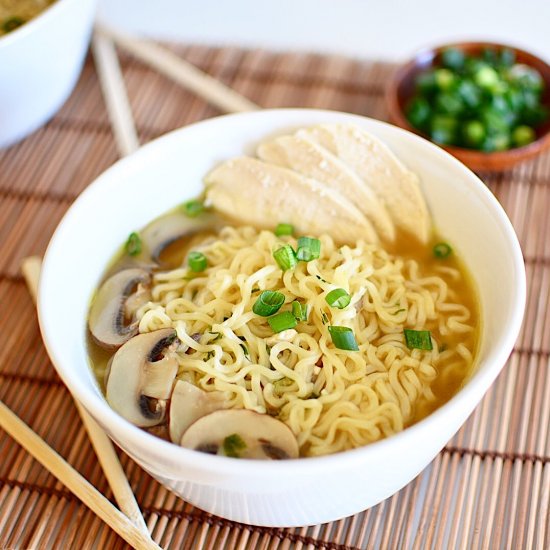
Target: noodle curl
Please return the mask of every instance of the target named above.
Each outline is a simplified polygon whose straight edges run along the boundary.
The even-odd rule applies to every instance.
[[[365,445],[396,433],[428,414],[445,398],[445,382],[455,385],[458,376],[462,381],[472,365],[475,346],[475,324],[472,312],[458,301],[453,285],[462,276],[457,268],[446,266],[436,273],[425,274],[417,261],[390,255],[378,246],[359,241],[355,246],[337,246],[329,236],[321,236],[321,258],[310,262],[301,262],[293,269],[283,272],[274,261],[272,253],[283,241],[270,232],[247,227],[224,227],[215,238],[207,238],[197,247],[208,259],[208,269],[191,277],[184,268],[154,274],[151,300],[137,311],[140,333],[174,326],[182,345],[178,353],[179,377],[207,391],[222,391],[231,408],[244,408],[273,415],[288,425],[297,437],[301,456],[325,455]],[[284,312],[295,299],[308,306],[308,318],[294,328],[274,335],[266,319],[253,313],[252,308],[262,290],[277,290],[285,296]],[[359,352],[336,350],[327,328],[328,324],[352,328],[359,347]],[[407,348],[403,334],[403,328],[431,331],[433,346],[431,351]],[[344,288],[352,298],[350,304],[342,310],[330,307],[324,298],[335,288]],[[296,246],[295,239],[285,236],[284,241]]]

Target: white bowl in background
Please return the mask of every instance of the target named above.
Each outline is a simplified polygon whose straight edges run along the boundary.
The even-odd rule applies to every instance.
[[[67,98],[75,85],[81,70],[87,48],[94,19],[96,0],[59,0],[30,21],[0,38],[0,148],[7,147],[22,139],[42,125],[55,114]]]
[[[431,461],[469,416],[507,360],[519,331],[525,303],[525,274],[522,255],[515,233],[501,206],[481,181],[461,163],[428,141],[391,125],[363,117],[328,111],[297,109],[283,109],[224,116],[204,121],[171,133],[151,143],[111,167],[82,193],[65,215],[52,238],[45,257],[39,291],[39,319],[48,354],[71,392],[116,442],[147,471],[187,501],[207,511],[232,520],[266,526],[292,526],[316,524],[351,515],[379,503],[411,481]],[[359,125],[383,140],[419,177],[439,233],[451,242],[472,273],[479,291],[482,325],[476,372],[456,396],[424,420],[398,434],[368,446],[330,456],[284,461],[253,461],[201,454],[163,441],[130,424],[107,405],[89,366],[86,350],[86,320],[90,299],[107,265],[128,234],[178,204],[201,193],[203,176],[217,163],[232,156],[253,152],[255,144],[271,135],[288,132],[299,127],[326,122],[349,122]]]

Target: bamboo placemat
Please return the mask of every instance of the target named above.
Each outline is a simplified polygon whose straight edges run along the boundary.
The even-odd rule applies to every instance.
[[[375,508],[343,520],[312,527],[289,529],[268,529],[239,524],[206,514],[172,495],[121,452],[121,459],[155,541],[166,548],[333,549],[550,548],[550,155],[546,155],[501,175],[480,174],[511,217],[525,255],[528,284],[528,301],[525,321],[519,340],[503,372],[473,415],[438,457],[407,487]],[[108,497],[112,497],[71,398],[50,364],[41,341],[34,307],[19,271],[22,257],[43,252],[56,225],[77,194],[118,157],[92,60],[88,60],[76,89],[58,115],[42,129],[18,145],[0,153],[0,397]],[[220,48],[174,46],[175,52],[264,107],[301,106],[335,109],[386,119],[383,89],[394,67],[386,64],[358,61],[339,57]],[[0,432],[0,548],[123,548],[126,544],[4,433]],[[204,102],[123,54],[120,60],[142,143],[175,128],[219,114]]]

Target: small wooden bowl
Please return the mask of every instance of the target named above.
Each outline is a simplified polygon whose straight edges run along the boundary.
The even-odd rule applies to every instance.
[[[545,89],[542,99],[542,103],[550,108],[550,66],[541,59],[527,52],[517,48],[495,43],[483,42],[464,42],[449,44],[421,51],[410,61],[399,68],[396,72],[386,91],[386,100],[391,122],[405,129],[429,139],[427,135],[412,126],[408,121],[405,115],[405,108],[415,91],[415,81],[418,74],[432,67],[440,64],[441,52],[450,47],[457,48],[469,55],[480,55],[485,48],[493,48],[497,50],[508,49],[515,51],[517,62],[525,64],[538,70],[545,82]],[[498,171],[503,171],[522,161],[532,158],[550,146],[550,119],[536,129],[537,139],[528,145],[508,150],[488,153],[476,150],[444,145],[443,148],[461,161],[473,170]]]

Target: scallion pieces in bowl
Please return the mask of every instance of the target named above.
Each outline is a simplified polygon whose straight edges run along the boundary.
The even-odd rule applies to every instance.
[[[268,322],[274,333],[278,333],[286,330],[293,329],[298,323],[298,321],[293,314],[289,311],[285,311],[268,318]]]
[[[275,235],[278,236],[292,236],[294,231],[294,229],[293,225],[286,223],[282,223],[278,224],[275,230]]]
[[[280,268],[284,271],[294,268],[297,264],[297,260],[296,255],[291,245],[286,244],[273,252],[273,256],[276,262]]]
[[[439,242],[433,246],[432,250],[434,258],[441,259],[445,259],[449,257],[452,253],[452,248],[448,243],[444,242]]]
[[[303,261],[307,262],[320,258],[321,243],[319,239],[308,237],[303,236],[298,239],[297,249],[296,256],[299,261]]]
[[[348,306],[351,300],[351,296],[344,289],[340,288],[336,288],[328,293],[325,298],[326,302],[331,306],[339,309],[343,309]]]
[[[188,256],[188,265],[192,272],[198,273],[204,271],[207,267],[208,262],[206,257],[203,253],[196,251],[191,251]]]
[[[254,313],[260,316],[267,317],[276,313],[277,313],[285,301],[285,296],[280,292],[276,291],[264,290],[257,299],[252,308]]]
[[[358,351],[359,349],[352,329],[348,327],[338,326],[328,326],[328,330],[331,336],[333,342],[336,348],[347,351]]]
[[[142,242],[140,237],[137,232],[132,232],[129,236],[125,244],[125,249],[128,255],[132,256],[136,256],[140,254],[142,250]]]
[[[420,330],[404,329],[405,343],[409,349],[417,349],[431,351],[433,348],[430,331],[426,330]]]

